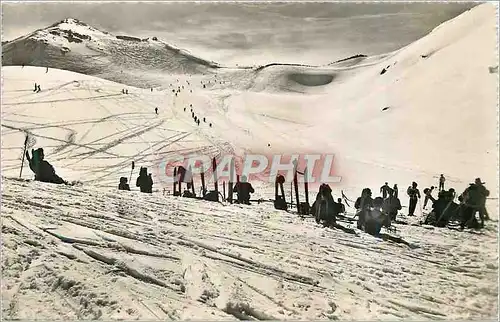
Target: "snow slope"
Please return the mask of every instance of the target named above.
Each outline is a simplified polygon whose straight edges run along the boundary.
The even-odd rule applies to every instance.
[[[491,318],[498,311],[497,294],[498,254],[496,250],[497,228],[491,223],[481,232],[464,232],[398,225],[398,230],[414,247],[385,242],[361,233],[357,237],[340,231],[320,229],[311,219],[301,220],[298,216],[273,210],[269,205],[229,206],[180,198],[162,198],[137,192],[121,193],[101,188],[67,187],[5,179],[2,183],[2,253],[3,317],[25,319],[182,319],[209,320],[260,319],[291,319],[295,320],[362,319],[402,320]]]
[[[128,86],[92,76],[51,68],[11,66],[2,68],[2,200],[4,271],[2,285],[6,285],[4,317],[33,318],[35,308],[48,308],[45,318],[90,317],[111,318],[234,318],[234,305],[248,304],[254,317],[302,319],[349,318],[457,318],[488,317],[497,312],[497,221],[489,222],[484,232],[462,232],[397,225],[398,233],[418,248],[394,245],[363,235],[357,237],[319,228],[311,222],[272,210],[270,204],[255,205],[250,208],[197,202],[160,195],[163,188],[158,163],[177,153],[202,153],[213,156],[229,153],[336,153],[335,167],[343,182],[332,185],[336,198],[342,188],[352,200],[367,186],[376,193],[383,182],[398,183],[402,191],[415,179],[422,188],[436,184],[440,172],[447,177],[447,186],[460,191],[479,175],[495,197],[497,193],[497,75],[488,71],[497,65],[495,22],[495,6],[485,3],[440,26],[428,36],[394,53],[321,67],[276,65],[246,70],[219,69],[213,74],[159,74],[154,70],[139,70],[138,79],[145,74],[164,83],[162,91]],[[61,187],[14,180],[19,174],[24,133],[29,133],[29,147],[44,147],[47,158],[64,179],[83,181],[84,187]],[[131,160],[136,162],[135,182],[138,166],[147,166],[153,173],[155,194],[148,196],[114,191],[120,176],[129,177]],[[271,197],[273,188],[256,182],[256,197]],[[490,215],[497,220],[498,198],[487,201]],[[191,120],[190,103],[198,116],[208,118],[198,126]],[[25,165],[23,179],[33,178],[29,168]],[[41,93],[33,93],[34,83],[41,84]],[[402,192],[402,204],[408,204]],[[120,94],[125,87],[130,94]],[[177,96],[171,91],[181,88]]]

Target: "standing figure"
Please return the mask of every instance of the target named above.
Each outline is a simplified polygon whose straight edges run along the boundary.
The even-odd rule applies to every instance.
[[[384,212],[388,215],[388,222],[387,226],[390,226],[391,221],[396,221],[396,219],[398,211],[402,209],[402,207],[400,201],[395,194],[394,190],[390,192],[389,193],[389,197],[383,201],[383,208]]]
[[[445,189],[444,186],[445,180],[446,180],[443,174],[441,174],[439,180],[439,191],[441,191]]]
[[[373,205],[373,202],[371,189],[367,188],[364,188],[360,197],[358,197],[356,201],[354,206],[357,211],[358,219],[357,224],[357,228],[360,229],[364,229],[365,222],[365,218],[366,214],[370,209]]]
[[[156,106],[155,110],[155,113],[158,114],[158,108]]]
[[[414,214],[418,200],[419,199],[421,198],[420,193],[416,186],[418,186],[416,182],[412,182],[412,186],[408,186],[407,193],[410,199],[409,204],[409,216],[414,216]]]
[[[397,184],[394,184],[393,189],[394,193],[394,197],[397,198],[398,198],[398,188]]]
[[[429,199],[433,199],[432,195],[432,191],[433,191],[435,187],[433,186],[430,187],[432,188],[426,188],[423,190],[425,197],[424,196],[424,201],[423,208],[426,208],[427,202],[428,204]]]
[[[145,167],[141,167],[140,170],[139,177],[137,178],[136,185],[138,187],[140,187],[140,191],[144,193],[152,193],[153,180],[152,179],[151,174],[147,175],[147,168]]]
[[[385,183],[380,189],[380,193],[382,193],[383,199],[386,199],[389,193],[392,189],[389,187],[387,182],[385,182]]]

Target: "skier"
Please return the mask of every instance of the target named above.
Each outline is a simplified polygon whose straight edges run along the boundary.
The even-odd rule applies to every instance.
[[[250,193],[254,193],[255,192],[252,186],[248,181],[247,183],[247,178],[244,174],[243,176],[242,174],[240,182],[236,183],[233,189],[233,191],[237,193],[237,202],[241,204],[245,204],[250,205]]]
[[[365,219],[366,212],[369,211],[370,207],[372,207],[373,203],[372,194],[371,189],[365,187],[362,191],[361,196],[357,198],[357,199],[354,206],[357,211],[358,219],[357,223],[357,227],[358,229],[362,229],[364,227]]]
[[[128,89],[126,89],[125,92],[125,94],[128,94]]]
[[[120,190],[126,190],[130,191],[130,188],[128,182],[127,184],[128,179],[125,177],[120,177],[120,182],[118,188]]]
[[[341,213],[345,214],[346,208],[345,210],[345,205],[343,205],[342,200],[341,198],[338,198],[337,202],[339,209],[339,213]]]
[[[387,182],[385,182],[385,183],[380,189],[380,193],[382,193],[383,199],[386,199],[389,193],[392,189],[389,187]]]
[[[392,221],[396,221],[398,210],[401,210],[402,208],[400,201],[395,195],[395,190],[389,191],[389,197],[383,201],[383,208],[384,212],[388,215],[388,225],[386,226],[390,226],[390,222]]]
[[[32,149],[32,157],[31,159],[29,153],[30,152],[26,151],[26,157],[28,161],[30,169],[34,172],[35,176],[35,180],[48,183],[63,184],[69,184],[61,178],[56,174],[54,169],[52,165],[44,159],[44,153],[43,148],[39,148],[36,150]]]
[[[323,222],[323,226],[328,227],[336,222],[336,217],[339,212],[339,207],[335,202],[331,194],[332,191],[328,184],[320,184],[319,190],[317,194],[316,199],[312,206],[314,216],[317,224]]]
[[[415,208],[416,210],[417,200],[421,198],[420,193],[416,186],[418,186],[416,182],[412,182],[412,186],[408,186],[407,193],[410,198],[409,205],[409,216],[414,216]]]
[[[444,184],[446,179],[445,178],[443,174],[441,174],[439,180],[439,191],[445,190],[444,189]]]
[[[458,209],[458,205],[453,202],[453,194],[448,191],[443,190],[438,193],[438,199],[436,200],[431,197],[433,204],[432,206],[433,210],[426,219],[424,223],[433,225],[437,227],[445,227],[449,221],[454,215]]]
[[[206,122],[206,118],[204,116],[203,121],[204,122]]]
[[[397,198],[398,198],[398,188],[397,184],[394,184],[393,189],[394,193],[394,197]]]
[[[153,183],[152,179],[151,174],[147,175],[147,168],[145,167],[141,167],[140,170],[139,177],[137,178],[136,185],[138,187],[140,187],[140,191],[144,193],[152,193],[152,187]]]
[[[46,73],[48,73],[49,68],[47,66],[46,69]]]
[[[210,122],[209,127],[212,127],[212,123],[211,124]]]
[[[475,218],[475,213],[479,211],[479,215],[481,222],[479,227],[483,229],[486,215],[486,210],[485,205],[486,199],[489,195],[489,191],[485,188],[480,178],[476,178],[474,183],[472,183],[465,190],[459,198],[459,200],[461,203],[461,222],[460,226],[462,230],[466,225],[470,228],[477,228],[478,226],[477,220]]]
[[[186,107],[184,107],[184,113],[186,111]]]
[[[424,201],[423,208],[426,208],[427,203],[429,199],[433,199],[432,195],[431,194],[435,187],[433,186],[430,187],[432,188],[426,188],[423,190],[425,197],[424,196]]]
[[[363,227],[363,230],[367,233],[374,236],[379,236],[382,227],[384,222],[386,222],[386,215],[382,212],[383,198],[377,196],[373,201],[373,208],[366,211],[365,219]]]
[[[35,87],[33,91],[36,92],[38,88],[37,85],[36,81],[35,83]]]
[[[153,92],[153,88],[151,88],[151,92]]]
[[[156,106],[155,111],[155,112],[158,116],[158,108]]]

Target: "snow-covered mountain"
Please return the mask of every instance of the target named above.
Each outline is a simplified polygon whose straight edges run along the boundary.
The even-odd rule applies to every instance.
[[[123,35],[113,35],[107,32],[99,30],[75,19],[69,18],[50,26],[4,44],[2,62],[4,66],[17,65],[29,65],[63,69],[125,83],[128,78],[120,74],[133,75],[137,78],[141,78],[140,75],[148,72],[163,73],[187,73],[191,74],[204,73],[219,68],[217,64],[194,56],[187,52],[170,45],[154,37],[144,39]],[[140,84],[144,87],[159,85],[147,83],[147,77],[134,81],[134,85]]]
[[[323,67],[278,64],[246,69],[217,68],[206,74],[160,72],[138,64],[121,83],[102,79],[116,74],[121,63],[115,62],[107,77],[101,70],[77,74],[65,65],[65,55],[81,57],[94,38],[101,44],[127,43],[151,47],[155,40],[137,41],[122,40],[84,25],[69,21],[71,33],[58,26],[55,34],[40,33],[55,53],[65,43],[71,50],[52,62],[69,70],[17,65],[2,67],[2,253],[3,316],[10,318],[185,319],[439,319],[490,318],[498,313],[498,198],[498,149],[497,106],[498,62],[495,5],[484,3],[436,28],[427,36],[395,52],[375,57],[358,56]],[[394,224],[397,233],[413,246],[389,243],[357,231],[357,236],[318,227],[312,220],[272,209],[271,204],[225,205],[163,195],[162,188],[172,189],[161,180],[162,161],[176,154],[198,153],[213,156],[229,153],[293,154],[311,152],[336,153],[335,169],[343,181],[331,185],[336,199],[342,189],[352,200],[367,186],[376,194],[385,181],[399,184],[403,208],[399,217],[416,224],[426,212],[420,206],[414,219],[406,217],[408,201],[403,190],[414,180],[421,189],[436,184],[440,173],[447,177],[446,186],[460,192],[475,178],[480,176],[492,193],[486,204],[493,219],[482,231],[457,231],[432,227]],[[63,179],[83,181],[83,186],[62,186],[22,181],[34,177],[25,163],[22,178],[18,180],[25,134],[29,134],[28,148],[44,147],[47,159]],[[148,166],[155,182],[153,195],[141,194],[134,185],[139,166]],[[127,77],[162,82],[162,89],[126,86]],[[255,198],[273,196],[273,186],[252,182],[256,188]],[[131,192],[115,191],[120,177],[132,177]],[[196,115],[207,119],[198,126],[191,118],[191,105]],[[34,93],[34,82],[42,86],[40,93]],[[137,165],[131,174],[131,160]],[[347,208],[352,215],[352,203]]]

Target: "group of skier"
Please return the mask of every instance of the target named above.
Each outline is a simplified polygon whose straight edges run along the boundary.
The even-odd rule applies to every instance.
[[[437,199],[432,196],[434,187],[424,189],[425,198],[432,203],[432,210],[425,219],[424,223],[442,227],[447,226],[449,222],[454,220],[459,221],[461,229],[467,228],[484,228],[484,222],[489,219],[485,204],[490,192],[486,188],[480,178],[476,178],[458,197],[459,204],[454,201],[457,197],[454,189],[444,190],[444,178],[442,174],[439,181],[439,191]],[[402,209],[401,203],[398,197],[398,189],[396,184],[391,189],[387,182],[380,189],[381,197],[372,198],[372,191],[368,188],[363,189],[361,195],[355,202],[354,206],[356,210],[357,222],[357,227],[371,234],[379,234],[382,226],[391,227],[391,223],[396,221],[398,212]],[[334,224],[338,216],[345,213],[345,208],[340,197],[335,203],[332,193],[332,189],[326,184],[322,184],[320,187],[310,211],[318,223],[322,222],[326,226]],[[28,151],[25,155],[37,181],[59,184],[69,184],[56,174],[52,165],[46,161],[43,148],[31,149],[31,157]],[[237,195],[236,203],[250,204],[250,194],[256,192],[245,176],[242,176],[232,189]],[[151,173],[147,173],[147,167],[141,167],[136,183],[142,193],[152,193],[153,181]],[[409,198],[408,216],[414,216],[416,205],[421,197],[417,182],[413,182],[406,191]],[[131,190],[126,177],[121,177],[118,190]],[[218,200],[218,196],[214,196],[214,191],[207,193],[203,191],[204,200]],[[183,193],[184,197],[197,197],[194,193]],[[475,218],[477,212],[479,216],[479,221]],[[183,177],[186,171],[182,171]]]
[[[439,181],[439,191],[437,200],[432,195],[433,187],[424,189],[425,198],[432,203],[432,211],[426,216],[424,224],[430,224],[439,227],[445,227],[452,221],[458,221],[460,229],[469,228],[483,228],[485,220],[489,219],[485,204],[489,193],[480,178],[476,178],[474,183],[470,184],[458,198],[459,204],[455,202],[456,194],[454,189],[445,190],[444,186],[445,178],[441,175]],[[391,228],[391,223],[396,222],[398,213],[402,208],[398,195],[397,184],[391,189],[387,182],[380,188],[381,197],[372,198],[372,192],[370,188],[364,188],[360,196],[355,202],[354,206],[356,210],[357,228],[373,235],[379,236],[382,227]],[[316,199],[311,208],[311,213],[318,223],[322,222],[324,226],[334,226],[337,218],[343,212],[341,198],[336,204],[331,194],[332,190],[327,184],[321,184]],[[409,198],[408,216],[414,216],[416,205],[421,197],[417,182],[413,182],[406,191]],[[476,218],[477,212],[479,216],[479,222]]]

